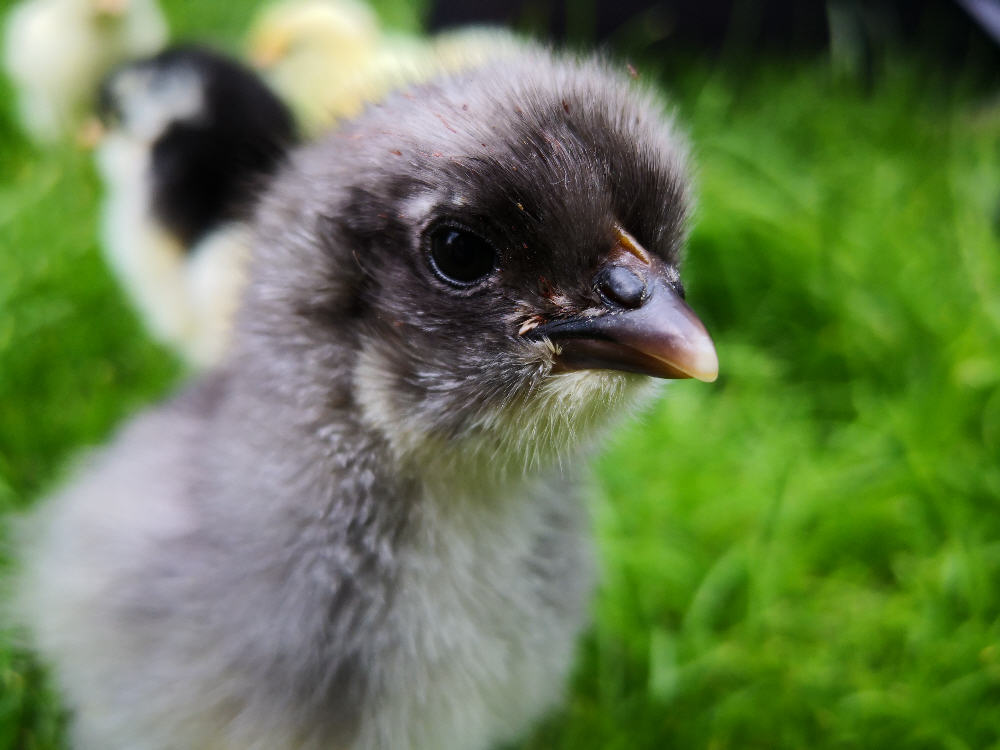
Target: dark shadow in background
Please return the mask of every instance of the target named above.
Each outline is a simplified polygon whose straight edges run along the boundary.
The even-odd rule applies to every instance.
[[[628,53],[656,55],[669,66],[673,59],[703,58],[737,62],[746,55],[805,57],[828,53],[836,71],[859,77],[870,88],[887,53],[902,53],[920,58],[944,80],[959,72],[966,83],[972,77],[980,86],[996,86],[1000,72],[1000,0],[831,0],[827,2],[786,0],[701,0],[479,0],[434,0],[427,23],[432,31],[468,24],[501,24],[561,42],[588,46],[603,42]]]

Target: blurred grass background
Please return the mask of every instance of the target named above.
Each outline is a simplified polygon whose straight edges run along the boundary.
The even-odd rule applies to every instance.
[[[654,410],[619,435],[597,464],[594,501],[603,572],[592,631],[583,642],[567,706],[521,745],[534,750],[722,748],[1000,748],[1000,247],[996,222],[1000,200],[1000,105],[995,88],[949,81],[932,63],[903,55],[887,57],[873,82],[835,75],[827,59],[736,59],[665,66],[645,57],[638,66],[643,76],[664,86],[695,141],[700,203],[686,270],[689,298],[716,338],[723,370],[717,385],[677,381]],[[49,489],[82,446],[98,443],[129,413],[177,386],[183,370],[168,353],[151,343],[103,265],[96,239],[98,185],[88,155],[71,147],[44,153],[27,144],[13,122],[8,84],[0,80],[0,512],[23,508]],[[64,748],[63,715],[38,665],[9,639],[0,641],[0,749]],[[237,51],[255,0],[164,0],[176,36],[207,39]],[[396,0],[377,4],[388,26],[419,30],[422,8]]]

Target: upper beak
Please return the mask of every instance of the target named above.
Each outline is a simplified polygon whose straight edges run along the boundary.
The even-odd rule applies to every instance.
[[[665,264],[629,246],[627,253],[620,253],[595,276],[595,286],[607,303],[607,312],[590,317],[580,316],[552,321],[532,328],[529,335],[550,337],[557,346],[557,366],[558,370],[608,369],[639,373],[662,378],[695,378],[707,382],[714,382],[718,375],[718,359],[714,345],[704,325],[694,312],[681,298],[667,278]]]
[[[266,70],[274,66],[285,54],[287,50],[287,40],[283,38],[278,38],[262,37],[252,45],[250,55],[251,60],[255,67]]]

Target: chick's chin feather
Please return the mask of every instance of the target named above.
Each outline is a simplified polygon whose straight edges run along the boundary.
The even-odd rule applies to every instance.
[[[607,371],[583,371],[551,375],[553,344],[548,340],[523,343],[529,364],[509,366],[484,383],[477,368],[444,376],[433,361],[414,365],[427,355],[409,351],[403,375],[399,367],[400,349],[369,339],[361,350],[353,372],[353,394],[366,424],[385,436],[398,462],[419,469],[421,474],[435,483],[466,484],[469,488],[510,481],[544,472],[554,465],[561,468],[577,454],[595,445],[607,430],[647,403],[658,390],[656,383],[643,376]]]

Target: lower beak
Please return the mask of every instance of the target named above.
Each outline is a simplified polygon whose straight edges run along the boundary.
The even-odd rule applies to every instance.
[[[634,309],[613,310],[594,317],[577,317],[555,321],[537,326],[529,332],[532,337],[549,337],[557,347],[556,368],[561,371],[589,369],[606,369],[638,373],[656,377],[677,379],[694,378],[707,382],[714,382],[718,375],[718,360],[714,344],[702,322],[667,281],[654,275],[649,284],[642,305]]]

